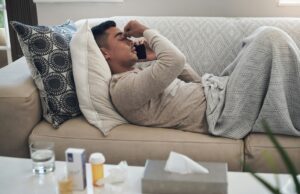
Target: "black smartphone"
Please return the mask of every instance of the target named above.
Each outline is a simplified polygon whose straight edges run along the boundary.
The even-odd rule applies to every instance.
[[[134,46],[136,50],[138,59],[146,59],[147,55],[146,57],[146,49],[144,44],[139,44],[141,45],[134,45]]]

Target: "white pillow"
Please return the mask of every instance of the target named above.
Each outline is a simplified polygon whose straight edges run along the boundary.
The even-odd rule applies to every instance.
[[[86,21],[73,36],[70,44],[70,48],[73,65],[73,72],[77,95],[80,108],[83,114],[88,121],[90,123],[100,129],[104,135],[107,135],[112,128],[128,122],[123,117],[119,115],[112,105],[109,94],[109,84],[111,77],[111,72],[109,66],[97,45],[94,39],[91,29],[89,28],[88,21]]]

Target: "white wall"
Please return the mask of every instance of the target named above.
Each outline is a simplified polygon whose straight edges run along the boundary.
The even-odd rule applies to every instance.
[[[88,2],[88,0],[82,0],[82,2],[56,3],[44,3],[37,0],[37,4],[38,20],[39,24],[56,24],[61,23],[68,19],[76,20],[84,18],[118,16],[122,15],[141,16],[218,16],[233,17],[237,16],[244,17],[277,17],[279,16],[300,17],[300,6],[282,7],[278,7],[278,0],[125,0],[121,3],[102,3]]]

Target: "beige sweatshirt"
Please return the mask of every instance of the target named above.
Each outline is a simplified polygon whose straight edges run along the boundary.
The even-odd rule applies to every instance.
[[[115,107],[123,117],[131,123],[144,126],[158,127],[175,128],[188,131],[199,132],[207,132],[205,112],[206,110],[206,102],[200,76],[185,62],[185,57],[171,42],[154,30],[148,29],[143,34],[150,47],[156,52],[157,59],[156,63],[142,70],[137,68],[131,71],[113,75],[110,84],[110,93],[112,101]]]

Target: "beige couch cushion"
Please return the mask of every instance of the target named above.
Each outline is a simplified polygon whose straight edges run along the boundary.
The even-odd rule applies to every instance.
[[[60,160],[64,160],[64,152],[66,148],[71,147],[84,148],[89,150],[88,155],[92,152],[102,152],[105,156],[108,163],[117,163],[124,159],[131,165],[144,165],[145,159],[166,159],[171,150],[188,155],[195,160],[208,161],[228,162],[230,170],[234,170],[238,171],[242,168],[240,164],[243,157],[243,140],[233,140],[224,138],[212,137],[207,135],[196,133],[186,132],[173,129],[157,128],[149,128],[126,124],[114,128],[107,137],[103,136],[98,129],[87,123],[83,117],[80,117],[67,121],[56,130],[52,128],[49,124],[44,121],[39,123],[34,129],[30,137],[30,141],[41,140],[46,140],[55,142],[56,159]]]
[[[286,168],[277,151],[272,143],[266,135],[257,133],[253,133],[248,136],[245,140],[245,162],[253,169],[258,172],[287,172]],[[280,135],[275,135],[296,166],[299,173],[300,169],[300,138],[296,137]],[[274,170],[269,164],[267,157],[270,156],[275,165],[276,165]]]
[[[0,154],[2,155],[20,157],[29,157],[27,139],[32,129],[41,119],[41,107],[38,92],[34,84],[28,67],[24,57],[2,68],[0,72],[0,135],[1,139],[0,144]]]

